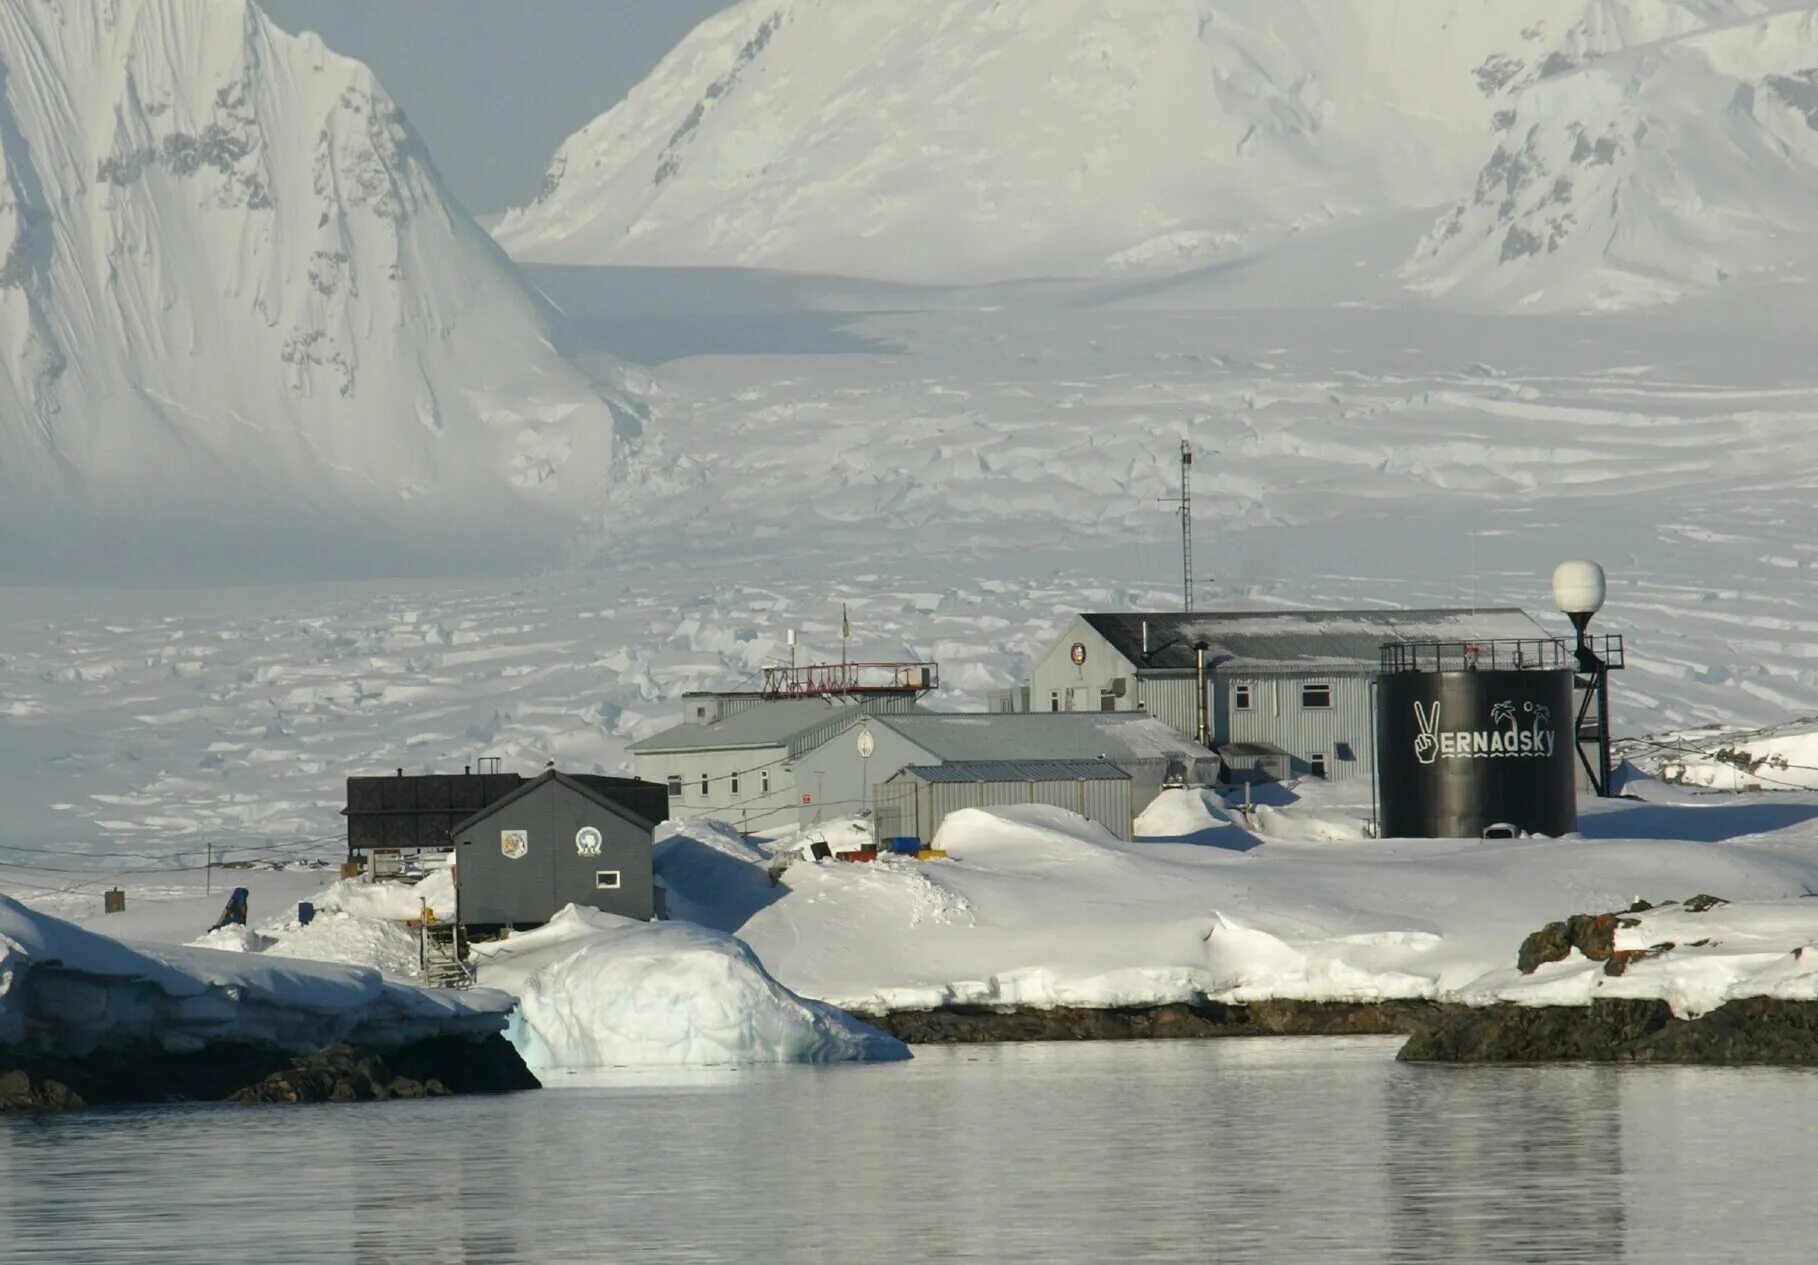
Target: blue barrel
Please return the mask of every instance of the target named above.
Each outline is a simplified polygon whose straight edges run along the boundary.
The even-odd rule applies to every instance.
[[[315,915],[315,908],[312,902],[300,902],[298,906],[298,920],[300,925],[305,926],[310,925]]]

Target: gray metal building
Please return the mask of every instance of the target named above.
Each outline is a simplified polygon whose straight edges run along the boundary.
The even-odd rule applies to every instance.
[[[457,824],[456,830],[458,919],[470,928],[539,926],[571,902],[643,921],[655,913],[652,855],[654,821],[647,816],[651,802],[661,803],[661,789],[624,779],[571,776],[552,769]]]
[[[1130,775],[1129,794],[1135,814],[1148,807],[1166,783],[1210,784],[1218,773],[1218,757],[1154,719],[1138,713],[1093,714],[922,712],[872,715],[796,758],[792,772],[799,785],[821,790],[816,802],[802,804],[800,820],[804,826],[827,817],[858,815],[874,808],[875,788],[906,767],[1005,761],[1082,761],[1107,763]]]
[[[790,827],[817,812],[829,789],[812,776],[803,779],[796,764],[802,756],[851,728],[866,716],[920,711],[912,697],[765,699],[753,694],[685,694],[684,723],[631,746],[637,777],[668,787],[668,815],[677,821],[708,817],[722,819],[749,832]],[[850,797],[850,792],[835,788],[835,798]]]
[[[1196,646],[1206,644],[1208,731],[1213,748],[1234,747],[1231,755],[1278,749],[1291,777],[1310,774],[1339,780],[1372,775],[1371,687],[1379,672],[1383,644],[1532,642],[1537,655],[1555,639],[1526,613],[1513,608],[1195,613],[1091,613],[1079,615],[1032,667],[1026,695],[1012,691],[993,700],[996,707],[1026,706],[1038,713],[1146,713],[1187,737],[1197,733],[1199,694]]]
[[[1130,774],[1112,764],[1096,760],[1067,761],[983,761],[906,767],[875,788],[875,835],[880,839],[911,837],[930,845],[947,816],[958,809],[1038,804],[1063,808],[1100,824],[1121,840],[1130,840],[1135,836]]]

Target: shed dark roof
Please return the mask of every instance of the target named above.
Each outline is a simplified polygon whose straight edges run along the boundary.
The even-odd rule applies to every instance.
[[[504,808],[533,793],[539,788],[553,781],[581,795],[617,815],[654,830],[658,823],[626,801],[635,787],[666,795],[666,789],[651,783],[643,783],[636,780],[567,774],[551,768],[539,776],[525,782],[513,792],[490,804],[458,823],[452,831],[457,836]]]
[[[1043,781],[1127,781],[1132,779],[1128,772],[1107,761],[1089,760],[1008,760],[1004,761],[972,761],[932,765],[907,766],[891,779],[908,778],[933,783],[1018,782]]]
[[[1552,640],[1554,636],[1519,608],[1449,609],[1227,612],[1201,613],[1085,613],[1080,617],[1140,670],[1194,670],[1196,644],[1203,640],[1209,645],[1209,663],[1214,669],[1236,667],[1257,670],[1376,670],[1380,664],[1380,648],[1386,643],[1516,640]],[[1143,652],[1145,623],[1149,653]]]

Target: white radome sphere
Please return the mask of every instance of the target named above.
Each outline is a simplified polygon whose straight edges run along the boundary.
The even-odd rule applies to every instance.
[[[1591,615],[1596,613],[1604,603],[1606,592],[1605,574],[1601,566],[1595,562],[1586,560],[1572,560],[1561,563],[1554,572],[1552,584],[1554,600],[1559,610],[1569,615]]]

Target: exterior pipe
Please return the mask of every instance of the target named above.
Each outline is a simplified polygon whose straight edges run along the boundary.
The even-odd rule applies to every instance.
[[[1206,664],[1208,645],[1203,641],[1196,644],[1197,700],[1197,713],[1196,740],[1202,747],[1209,748],[1211,738]]]

